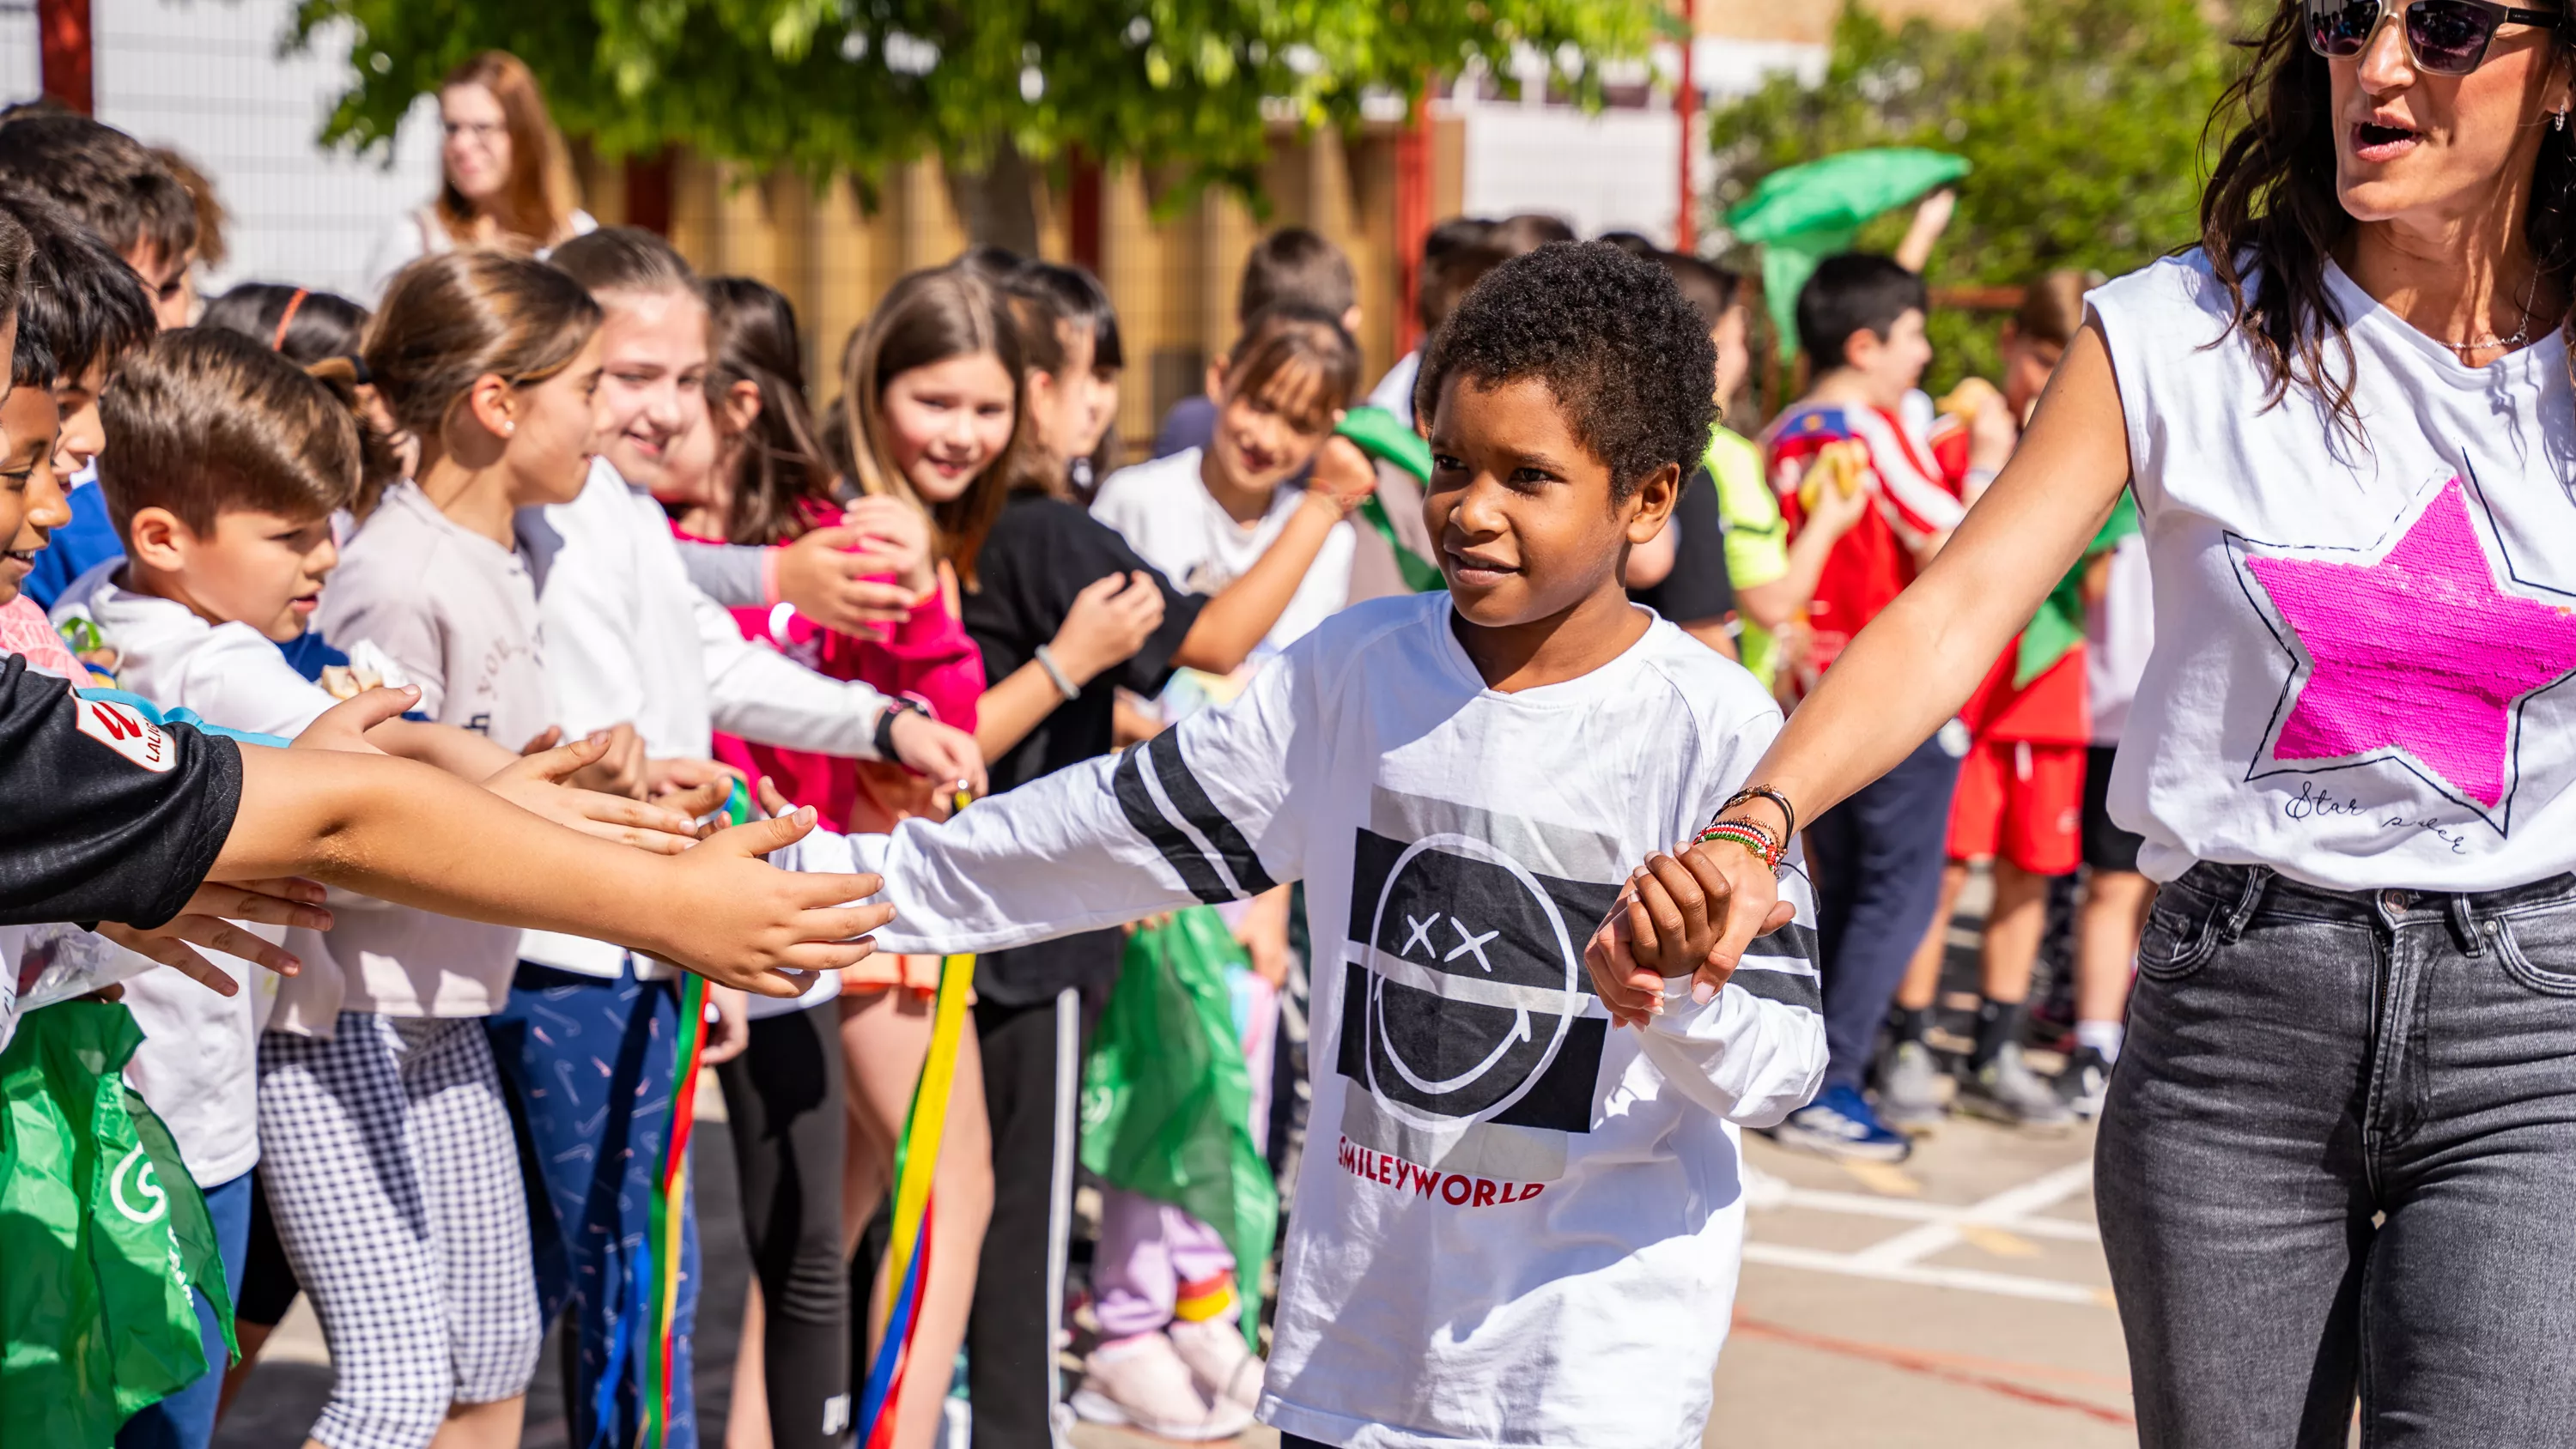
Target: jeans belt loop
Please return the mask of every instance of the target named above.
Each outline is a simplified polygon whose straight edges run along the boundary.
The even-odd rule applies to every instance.
[[[2485,948],[2469,895],[2454,893],[2447,898],[2447,913],[2457,944],[2464,955],[2473,958],[2483,956]]]
[[[2269,867],[2253,866],[2247,868],[2246,878],[2235,903],[2226,913],[2222,927],[2222,940],[2231,946],[2237,942],[2259,908],[2275,873]]]

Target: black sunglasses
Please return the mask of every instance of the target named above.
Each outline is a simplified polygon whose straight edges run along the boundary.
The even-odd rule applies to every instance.
[[[2404,23],[2399,27],[2418,70],[2445,76],[2464,76],[2480,66],[2499,27],[2508,23],[2555,27],[2562,16],[2559,11],[2518,8],[2490,0],[2415,0],[2401,5],[2399,0],[2306,0],[2306,26],[2310,48],[2325,58],[2348,58],[2359,54],[2390,10],[2398,9]]]

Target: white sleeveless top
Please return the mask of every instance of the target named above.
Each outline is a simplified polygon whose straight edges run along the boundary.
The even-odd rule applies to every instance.
[[[2198,251],[2117,279],[2089,296],[2114,361],[2153,579],[2154,648],[2129,717],[2107,797],[2113,819],[2146,837],[2141,869],[2169,881],[2198,860],[2264,865],[2323,888],[2483,891],[2532,882],[2576,867],[2576,473],[2576,416],[2563,341],[2555,335],[2477,370],[2385,310],[2329,263],[2328,283],[2348,322],[2362,442],[2338,431],[2319,397],[2297,388],[2267,411],[2265,380],[2243,336],[2227,332],[2227,297]]]

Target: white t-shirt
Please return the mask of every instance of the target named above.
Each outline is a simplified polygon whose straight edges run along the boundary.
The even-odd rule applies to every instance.
[[[943,826],[908,820],[892,836],[809,837],[804,867],[881,870],[897,913],[879,947],[908,952],[998,949],[1304,880],[1315,949],[1312,1146],[1296,1187],[1262,1417],[1287,1432],[1358,1447],[1536,1443],[1655,1449],[1699,1443],[1739,1265],[1744,1210],[1738,1127],[1773,1124],[1810,1097],[1826,1065],[1808,898],[1795,873],[1782,883],[1801,924],[1765,939],[1709,1005],[1681,995],[1645,1032],[1610,1030],[1580,953],[1635,865],[1704,825],[1779,731],[1779,711],[1747,673],[1659,619],[1620,657],[1576,680],[1506,695],[1487,688],[1453,634],[1447,594],[1373,600],[1336,615],[1270,665],[1234,704],[1201,712],[1142,747],[1077,765],[968,809]]]
[[[2154,642],[2153,596],[2148,548],[2143,534],[2132,533],[2115,545],[2106,564],[2107,588],[2087,609],[2086,684],[2093,743],[2098,746],[2118,745]]]
[[[2155,644],[2132,708],[2107,798],[2113,819],[2144,836],[2143,872],[2170,881],[2196,860],[2264,865],[2321,888],[2472,892],[2512,887],[2576,868],[2576,616],[2576,425],[2565,346],[2557,334],[2476,370],[2381,307],[2329,261],[2325,281],[2347,324],[2360,437],[2340,429],[2314,391],[2294,386],[2277,406],[2242,334],[2228,332],[2226,295],[2197,253],[2158,262],[2092,293],[2114,362],[2152,574]]]
[[[1303,489],[1283,486],[1275,491],[1265,515],[1250,525],[1241,524],[1208,492],[1199,475],[1204,450],[1193,448],[1113,472],[1103,483],[1089,510],[1095,518],[1119,533],[1135,551],[1182,591],[1213,597],[1249,571],[1277,539],[1304,498]],[[1356,534],[1347,518],[1334,526],[1286,608],[1260,645],[1261,653],[1277,653],[1348,603]]]
[[[145,1037],[124,1071],[128,1081],[164,1121],[198,1185],[212,1187],[247,1172],[257,1161],[255,1046],[264,1008],[275,996],[275,977],[240,958],[208,950],[207,959],[243,988],[226,998],[175,971],[146,969],[123,947],[107,946],[136,969],[124,982],[124,999]],[[212,723],[290,738],[338,701],[295,671],[273,642],[245,623],[208,624],[182,603],[125,589],[116,582],[124,560],[100,563],[77,579],[54,604],[53,619],[87,618],[119,656],[117,686],[169,708],[188,708]],[[294,948],[313,971],[327,976],[334,968],[314,948],[320,936],[297,930]],[[252,931],[276,942],[289,934],[279,929],[250,925]]]

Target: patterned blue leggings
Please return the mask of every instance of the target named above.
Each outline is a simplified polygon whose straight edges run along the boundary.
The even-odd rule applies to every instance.
[[[677,1002],[672,982],[591,977],[521,962],[507,1008],[486,1021],[493,1053],[510,1100],[529,1177],[530,1214],[540,1300],[547,1320],[569,1309],[566,1403],[573,1445],[620,1449],[638,1443],[640,1397],[649,1342],[647,1237],[653,1186],[668,1138]],[[696,1449],[690,1346],[699,1287],[697,1232],[692,1202],[684,1221],[667,1449]]]

